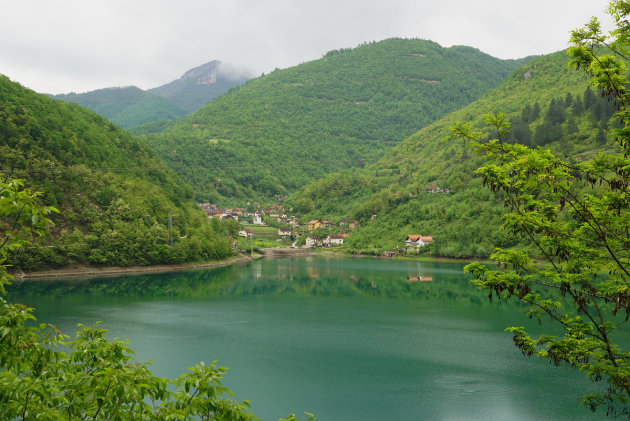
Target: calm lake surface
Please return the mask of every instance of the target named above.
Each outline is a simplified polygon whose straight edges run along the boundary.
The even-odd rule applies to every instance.
[[[462,270],[464,264],[322,257],[318,256],[295,259],[262,260],[220,268],[174,273],[64,281],[57,280],[23,283],[12,288],[10,299],[36,307],[38,320],[53,323],[67,333],[75,332],[77,323],[90,324],[100,320],[113,337],[128,339],[138,361],[152,360],[154,374],[174,378],[202,360],[230,368],[223,384],[235,391],[238,400],[250,400],[253,412],[263,420],[276,420],[292,412],[305,420],[304,411],[315,414],[318,420],[551,420],[602,419],[582,407],[577,395],[590,387],[583,374],[567,368],[556,368],[543,361],[523,357],[504,328],[513,325],[527,325],[523,307],[501,303],[490,304],[486,296],[470,285]]]

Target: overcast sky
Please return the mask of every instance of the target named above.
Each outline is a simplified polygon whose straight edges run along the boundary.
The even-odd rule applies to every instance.
[[[592,16],[605,17],[607,0],[266,0],[0,0],[0,73],[38,92],[54,93],[83,92],[106,87],[134,85],[147,90],[180,77],[186,70],[215,59],[249,69],[256,75],[278,68],[285,68],[322,57],[329,50],[356,46],[361,43],[396,37],[429,39],[447,47],[453,45],[469,45],[498,58],[514,58],[549,53],[566,48],[570,30],[580,27]]]

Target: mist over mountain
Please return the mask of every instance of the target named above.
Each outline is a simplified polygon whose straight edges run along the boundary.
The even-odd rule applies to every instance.
[[[390,39],[363,44],[357,47],[330,51],[323,58],[285,69],[279,69],[250,81],[209,103],[191,115],[147,135],[143,139],[177,172],[194,187],[197,199],[229,203],[240,200],[265,200],[292,192],[329,172],[365,165],[374,161],[395,144],[444,115],[469,103],[500,83],[511,72],[526,60],[500,60],[471,47],[459,46],[445,48],[434,42],[416,39]],[[211,62],[206,68],[190,71],[171,86],[219,81],[221,72]]]
[[[161,86],[147,90],[150,92],[170,100],[188,112],[193,112],[218,96],[223,94],[232,87],[243,83],[252,78],[252,76],[248,71],[221,62],[217,60],[212,61],[186,71],[180,78]]]
[[[158,121],[172,120],[190,113],[237,85],[241,84],[251,78],[248,72],[242,69],[215,60],[186,71],[180,78],[161,86],[146,91],[134,86],[105,88],[83,93],[75,93],[51,95],[55,99],[76,103],[96,112],[121,127],[126,129]]]

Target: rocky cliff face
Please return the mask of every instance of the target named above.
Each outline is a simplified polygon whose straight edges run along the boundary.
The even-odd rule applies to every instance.
[[[192,112],[216,97],[224,93],[233,86],[241,84],[251,78],[243,69],[239,69],[225,64],[218,60],[214,60],[186,71],[181,77],[167,84],[148,90],[150,92],[168,99],[172,101],[189,112]]]
[[[193,82],[198,85],[208,85],[215,84],[219,73],[219,69],[221,62],[217,60],[212,61],[204,64],[189,70],[184,73],[180,79],[180,80],[189,82]]]

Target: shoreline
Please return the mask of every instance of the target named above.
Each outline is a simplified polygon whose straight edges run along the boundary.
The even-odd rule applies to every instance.
[[[464,259],[421,256],[395,256],[389,257],[358,254],[336,251],[315,251],[309,249],[308,253],[301,249],[292,250],[288,253],[279,253],[279,256],[266,250],[272,251],[276,248],[266,249],[264,254],[245,255],[241,254],[222,260],[200,263],[188,263],[165,265],[141,266],[131,266],[127,267],[115,266],[102,267],[78,264],[56,269],[49,269],[41,271],[15,272],[10,272],[16,281],[33,280],[42,280],[62,278],[86,278],[108,276],[131,275],[180,271],[226,266],[237,263],[250,261],[265,257],[278,257],[294,255],[311,255],[315,254],[339,256],[344,256],[352,258],[374,258],[378,259],[422,261],[428,262],[433,261],[469,263],[475,259]],[[484,263],[489,261],[477,260]]]
[[[70,278],[79,277],[84,278],[105,276],[130,275],[149,273],[159,273],[226,266],[236,263],[251,261],[265,256],[256,254],[252,256],[239,254],[240,255],[221,260],[201,263],[189,263],[166,265],[140,266],[132,266],[126,267],[116,266],[100,267],[85,265],[72,265],[67,267],[56,269],[50,269],[41,271],[19,272],[21,273],[10,272],[16,281],[29,280],[42,280],[56,278]]]

